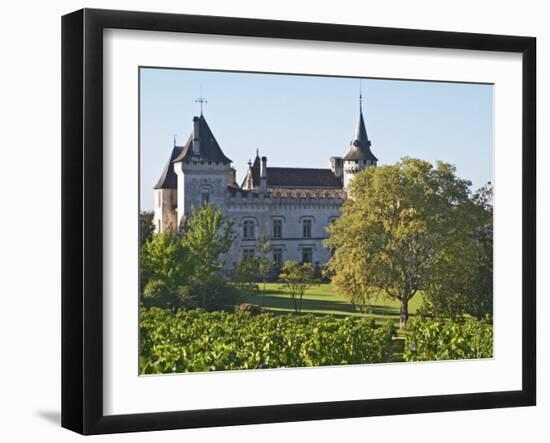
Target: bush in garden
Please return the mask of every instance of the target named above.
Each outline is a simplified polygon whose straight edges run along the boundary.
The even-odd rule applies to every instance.
[[[150,280],[145,286],[143,291],[142,302],[143,306],[148,307],[153,307],[173,309],[178,308],[180,304],[180,300],[177,292],[161,280]]]
[[[235,307],[235,312],[248,312],[251,314],[261,314],[266,312],[261,306],[254,304],[246,303],[242,303]]]
[[[198,307],[208,311],[229,310],[233,310],[239,296],[239,292],[237,288],[229,284],[228,280],[221,276],[217,275],[211,275],[208,279],[201,281],[193,279],[190,285],[186,288],[185,294],[185,305],[189,307]]]
[[[405,361],[422,361],[489,358],[493,357],[493,326],[486,321],[469,319],[461,323],[448,320],[435,321],[418,318],[409,323],[403,355]]]
[[[376,328],[367,320],[360,318],[338,319],[330,316],[326,317],[264,314],[252,316],[249,312],[229,313],[220,311],[210,313],[199,310],[179,311],[175,313],[157,308],[141,309],[140,329],[140,371],[144,374],[225,370],[357,364],[385,362],[390,361],[392,353],[392,339],[395,333],[393,325],[389,322],[382,327]]]

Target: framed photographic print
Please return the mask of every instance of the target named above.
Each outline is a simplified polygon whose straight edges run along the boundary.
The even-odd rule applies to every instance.
[[[62,426],[84,434],[92,434],[535,405],[536,397],[535,49],[535,38],[217,17],[84,9],[62,17],[62,252]]]

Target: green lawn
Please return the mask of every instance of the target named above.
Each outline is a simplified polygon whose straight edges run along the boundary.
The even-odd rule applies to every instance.
[[[382,323],[389,319],[399,322],[399,302],[390,299],[381,295],[367,306],[368,311],[367,315],[361,312],[344,298],[338,295],[330,284],[321,284],[309,288],[305,293],[302,306],[302,312],[323,315],[330,314],[336,316],[362,316],[375,319],[377,323]],[[242,294],[240,303],[250,303],[262,306],[268,311],[276,313],[287,313],[294,312],[292,300],[288,292],[277,283],[268,283],[266,286],[265,305],[260,286],[260,291],[251,293]],[[418,292],[409,303],[409,313],[413,316],[422,301],[422,295]]]

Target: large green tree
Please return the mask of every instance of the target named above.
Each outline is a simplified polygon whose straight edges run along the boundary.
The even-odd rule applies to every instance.
[[[350,197],[343,206],[341,217],[327,229],[330,235],[325,244],[334,251],[327,269],[333,276],[332,281],[338,291],[356,304],[363,304],[383,290],[386,295],[400,302],[400,329],[405,329],[409,317],[408,304],[412,297],[425,287],[442,252],[450,241],[455,241],[463,236],[462,209],[469,200],[469,182],[456,176],[454,166],[438,162],[435,167],[428,162],[416,159],[405,158],[395,164],[368,168],[356,174],[349,187]]]
[[[142,211],[139,216],[140,234],[140,246],[141,246],[152,239],[154,234],[155,229],[153,223],[153,219],[154,213],[151,211]]]
[[[225,301],[224,294],[230,291],[220,273],[224,265],[223,256],[229,249],[233,241],[232,221],[224,218],[220,210],[210,205],[192,209],[192,215],[180,233],[164,232],[153,236],[140,247],[142,302],[147,305],[176,308],[183,304],[195,305],[212,310],[224,305]]]
[[[177,301],[179,288],[187,284],[191,270],[191,263],[188,251],[176,235],[169,232],[165,232],[155,235],[140,247],[140,276],[142,296],[142,302],[146,305],[153,305],[161,307],[169,306],[174,307]]]
[[[476,192],[467,204],[462,207],[460,221],[462,229],[456,231],[452,234],[455,238],[450,238],[435,264],[434,269],[426,285],[422,310],[428,315],[450,317],[455,320],[461,320],[465,313],[480,318],[492,316],[493,274],[493,226],[492,187],[488,184]]]
[[[195,285],[201,288],[201,306],[207,306],[207,293],[211,282],[224,267],[223,255],[228,252],[234,239],[233,226],[233,220],[223,217],[221,210],[210,204],[206,204],[201,207],[192,209],[192,215],[185,226],[182,241],[183,246],[187,249],[192,267],[192,274]]]

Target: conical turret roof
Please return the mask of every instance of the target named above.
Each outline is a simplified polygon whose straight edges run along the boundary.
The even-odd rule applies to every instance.
[[[344,160],[367,160],[375,162],[378,160],[371,151],[371,142],[368,137],[362,111],[362,106],[360,101],[359,114],[354,136],[350,144],[350,149],[344,158]]]
[[[230,163],[233,161],[225,156],[207,123],[202,113],[199,117],[194,117],[193,121],[198,123],[198,133],[196,134],[192,133],[182,151],[172,162],[188,161],[192,160],[201,161],[208,161],[220,163]],[[193,148],[194,138],[198,139],[200,148],[198,154],[193,154]]]

